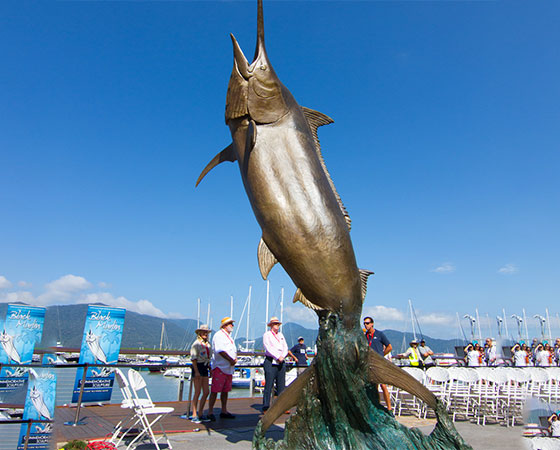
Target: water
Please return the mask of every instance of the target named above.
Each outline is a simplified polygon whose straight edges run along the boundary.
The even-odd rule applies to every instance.
[[[170,401],[178,401],[178,396],[180,379],[173,377],[166,377],[159,373],[152,373],[148,371],[141,371],[140,373],[146,382],[147,387],[151,397],[154,402]],[[57,375],[57,385],[56,406],[70,404],[72,397],[72,391],[74,386],[77,369],[71,368],[56,368],[55,371]],[[110,403],[120,403],[122,400],[122,395],[115,380],[112,392]],[[248,389],[233,389],[230,394],[230,398],[245,398],[250,396],[250,390]],[[190,382],[185,379],[183,390],[183,401],[188,400],[190,386]],[[120,369],[127,373],[128,369]]]

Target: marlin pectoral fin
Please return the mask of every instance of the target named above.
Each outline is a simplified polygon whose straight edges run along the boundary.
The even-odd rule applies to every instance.
[[[374,274],[374,272],[363,269],[359,269],[360,276],[362,285],[362,290],[361,288],[362,294],[362,301],[364,301],[367,293],[367,287],[368,277],[373,274]]]
[[[334,121],[328,116],[322,113],[305,107],[301,107],[303,113],[308,123],[314,139],[316,151],[322,167],[343,214],[349,229],[351,229],[351,220],[342,200],[335,187],[329,172],[328,171],[322,155],[317,129],[321,126],[333,123]]]
[[[315,372],[314,364],[312,364],[287,387],[261,419],[263,433],[273,424],[275,420],[288,410],[297,404],[301,396],[301,393],[306,386],[308,386]]]
[[[388,384],[402,389],[419,398],[430,406],[434,411],[437,407],[437,400],[433,393],[414,378],[399,367],[391,363],[371,349],[368,349],[369,377],[370,382],[378,384]]]
[[[298,288],[295,294],[293,299],[293,303],[300,301],[303,305],[316,311],[321,310],[323,310],[323,308],[315,304],[310,301],[303,295],[302,290]]]
[[[247,130],[246,141],[246,152],[249,153],[254,147],[256,142],[257,134],[257,129],[256,124],[254,120],[250,120]]]
[[[234,162],[237,158],[234,149],[234,144],[232,143],[213,158],[203,170],[198,178],[195,187],[199,184],[207,173],[213,168],[222,162],[227,161]]]
[[[273,267],[278,261],[274,255],[270,250],[262,238],[261,239],[258,248],[258,262],[260,271],[262,276],[264,280],[266,280],[270,271]]]

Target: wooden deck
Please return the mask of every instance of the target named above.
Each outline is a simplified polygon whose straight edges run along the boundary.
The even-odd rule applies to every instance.
[[[119,403],[100,406],[81,407],[80,420],[84,425],[70,426],[64,425],[64,422],[73,422],[76,412],[76,407],[57,407],[55,413],[55,438],[58,443],[78,439],[84,440],[104,438],[111,435],[116,424],[130,414],[131,410],[121,408]],[[189,402],[155,402],[159,406],[169,406],[174,408],[174,412],[165,417],[162,422],[166,433],[185,433],[195,431],[195,429],[204,430],[220,430],[230,428],[251,428],[256,426],[261,415],[262,397],[249,398],[229,399],[228,403],[229,411],[236,415],[236,419],[223,419],[219,417],[221,404],[218,397],[214,410],[216,421],[212,422],[197,424],[179,417],[185,413]],[[287,414],[280,417],[275,423],[282,425],[289,416]],[[154,426],[154,433],[158,431],[160,427]]]

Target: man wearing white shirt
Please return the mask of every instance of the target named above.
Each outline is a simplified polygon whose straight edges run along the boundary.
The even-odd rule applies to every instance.
[[[263,411],[267,411],[270,405],[270,400],[274,383],[276,383],[277,394],[280,395],[285,387],[285,377],[286,371],[285,358],[288,353],[288,347],[285,339],[283,335],[279,330],[281,323],[277,317],[272,317],[267,325],[271,328],[263,336],[263,343],[265,350],[264,373],[265,371],[265,386],[263,396]]]
[[[234,326],[234,320],[229,317],[224,317],[221,322],[221,327],[219,331],[214,334],[212,341],[213,353],[211,362],[212,374],[212,383],[211,392],[209,400],[209,418],[212,422],[216,420],[213,412],[214,405],[216,401],[218,393],[221,393],[220,397],[222,406],[220,416],[221,418],[230,419],[236,418],[234,415],[228,412],[227,407],[228,394],[232,387],[232,378],[234,371],[234,367],[237,361],[237,354],[234,339],[230,336]]]
[[[485,350],[484,348],[486,364],[488,366],[494,366],[496,365],[497,357],[497,353],[495,344],[491,338],[487,338],[485,342]]]

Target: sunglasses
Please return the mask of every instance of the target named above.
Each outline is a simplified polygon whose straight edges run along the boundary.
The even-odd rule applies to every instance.
[[[365,322],[367,321],[362,322],[366,325],[370,324],[374,323],[370,321]]]

